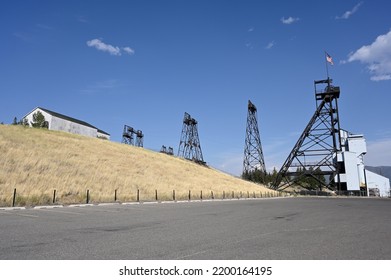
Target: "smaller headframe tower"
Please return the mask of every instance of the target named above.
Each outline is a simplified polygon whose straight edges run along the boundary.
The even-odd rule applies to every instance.
[[[183,121],[183,125],[178,152],[178,156],[194,161],[198,163],[205,164],[202,153],[198,133],[197,125],[197,121],[193,118],[189,114],[185,112]]]
[[[133,127],[127,126],[129,125],[124,125],[122,141],[122,143],[139,147],[143,147],[143,140],[144,136],[141,130],[137,130],[137,132]]]
[[[172,147],[168,147],[168,150],[167,147],[164,145],[162,145],[162,147],[160,151],[162,153],[169,155],[174,155],[174,152]]]
[[[263,181],[266,173],[264,158],[262,150],[260,136],[258,127],[257,116],[257,108],[249,99],[248,104],[248,109],[246,131],[245,146],[244,151],[243,172],[242,177],[253,181],[258,180]]]

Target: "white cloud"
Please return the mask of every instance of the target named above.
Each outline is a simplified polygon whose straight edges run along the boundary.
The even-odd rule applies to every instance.
[[[283,24],[288,24],[288,25],[298,21],[301,19],[297,18],[289,17],[287,18],[283,17],[282,16],[281,21]]]
[[[382,75],[374,76],[370,78],[373,81],[378,81],[391,80],[391,75],[389,74],[385,75]]]
[[[121,49],[123,49],[123,51],[124,51],[130,55],[132,55],[136,52],[134,50],[129,47],[125,47]]]
[[[266,49],[271,49],[275,44],[274,40],[273,42],[272,40],[270,43],[269,42],[265,48]]]
[[[368,69],[371,74],[371,78],[370,79],[374,81],[391,80],[391,30],[386,34],[378,36],[372,44],[363,46],[354,52],[350,53],[347,61],[343,61],[342,63],[357,61],[366,64]]]
[[[99,50],[101,51],[110,53],[112,55],[120,56],[121,54],[120,48],[118,47],[113,46],[109,44],[107,44],[103,42],[99,39],[94,39],[86,42],[89,47],[94,47]]]
[[[97,49],[98,50],[105,52],[108,52],[110,55],[121,56],[122,54],[121,50],[125,52],[130,55],[134,54],[135,51],[129,47],[122,47],[122,48],[108,44],[104,43],[102,40],[98,39],[93,39],[91,40],[86,42],[89,47],[93,47]]]
[[[357,12],[359,8],[363,3],[362,1],[361,1],[350,10],[346,11],[342,16],[336,16],[336,19],[347,19],[353,15],[353,14]]]

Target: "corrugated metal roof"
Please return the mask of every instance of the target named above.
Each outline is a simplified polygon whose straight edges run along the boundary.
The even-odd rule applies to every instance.
[[[81,120],[76,119],[59,113],[47,109],[40,107],[38,107],[32,111],[39,109],[53,116],[70,121],[76,123],[89,127],[96,129],[100,133],[105,134],[110,136],[110,134],[102,130],[101,130],[94,126],[88,123]]]

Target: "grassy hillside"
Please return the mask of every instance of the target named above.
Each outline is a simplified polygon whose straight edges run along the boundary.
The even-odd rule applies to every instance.
[[[138,188],[140,192],[140,200],[155,200],[155,190],[158,190],[158,200],[172,200],[173,189],[176,193],[176,199],[187,199],[190,189],[193,199],[199,198],[202,190],[204,198],[209,198],[212,190],[216,198],[221,198],[224,190],[227,196],[232,196],[233,191],[236,197],[242,192],[243,196],[247,196],[247,191],[258,196],[272,191],[263,187],[231,176],[208,167],[201,166],[186,160],[132,146],[60,132],[14,126],[0,125],[0,206],[8,206],[12,203],[13,189],[17,188],[16,205],[50,204],[55,190],[57,203],[79,203],[85,201],[87,188],[90,192],[91,202],[109,202],[114,200],[114,193],[117,189],[117,200],[122,201],[135,201]]]

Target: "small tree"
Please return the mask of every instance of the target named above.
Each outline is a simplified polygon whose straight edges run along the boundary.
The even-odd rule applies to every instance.
[[[276,169],[276,167],[274,167],[272,173],[269,173],[268,176],[268,182],[270,183],[274,183],[275,179],[276,180],[278,173]]]
[[[248,172],[244,172],[241,177],[243,179],[257,183],[261,183],[264,184],[266,183],[266,173],[261,171],[262,170],[256,169]]]
[[[38,128],[48,128],[48,123],[45,119],[44,115],[39,111],[37,111],[37,112],[33,114],[33,122],[31,124],[33,127]]]
[[[14,117],[12,124],[13,125],[17,125],[18,124],[17,117]]]
[[[29,126],[28,120],[25,118],[22,120],[20,120],[19,124],[26,127],[27,126]]]

